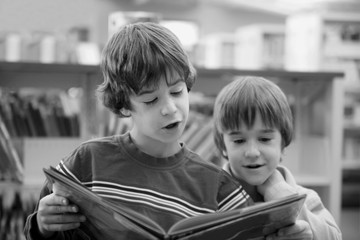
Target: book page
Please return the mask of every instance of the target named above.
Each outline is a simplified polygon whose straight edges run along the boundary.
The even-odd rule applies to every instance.
[[[159,225],[148,218],[138,213],[119,204],[115,204],[100,197],[91,191],[80,183],[73,180],[53,168],[49,169],[43,169],[45,174],[50,182],[58,184],[61,186],[61,195],[66,197],[80,208],[80,212],[86,216],[87,220],[81,227],[85,230],[90,232],[99,239],[116,240],[121,236],[127,239],[139,239],[139,237],[150,239],[159,239],[159,237],[164,235],[164,232]]]
[[[208,239],[212,238],[217,239],[244,239],[257,237],[269,234],[274,232],[278,229],[291,224],[294,223],[304,203],[306,195],[304,194],[300,195],[296,194],[285,198],[268,202],[262,203],[249,207],[218,213],[202,215],[202,216],[185,219],[174,225],[169,231],[169,235],[174,236],[174,235],[185,236],[183,239]]]

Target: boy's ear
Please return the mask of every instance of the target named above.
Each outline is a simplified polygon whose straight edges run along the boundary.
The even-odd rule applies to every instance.
[[[226,150],[222,150],[222,156],[227,159],[228,159],[228,156]]]
[[[120,111],[123,116],[130,117],[131,115],[131,111],[128,109],[122,108]]]

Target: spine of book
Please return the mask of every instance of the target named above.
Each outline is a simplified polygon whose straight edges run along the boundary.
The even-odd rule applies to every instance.
[[[209,137],[212,131],[212,122],[209,118],[205,118],[202,122],[199,123],[200,127],[200,129],[195,132],[197,133],[186,142],[187,146],[194,151],[197,152],[197,147],[198,149],[199,145],[203,143],[207,137]]]
[[[0,117],[2,117],[5,124],[9,132],[10,136],[15,137],[17,136],[17,133],[14,125],[14,121],[13,121],[11,112],[9,108],[9,104],[7,100],[5,99],[0,99]],[[5,97],[6,99],[6,96]]]
[[[22,182],[24,170],[23,165],[16,149],[12,141],[4,123],[1,118],[0,121],[0,139],[1,143],[4,148],[9,160],[10,165],[13,166],[14,173],[14,177],[19,181]]]
[[[37,136],[42,137],[46,137],[45,124],[41,115],[40,112],[39,105],[35,106],[31,103],[29,107],[32,117],[34,124],[35,122],[36,133],[37,131]]]
[[[26,121],[27,121],[29,128],[29,133],[31,137],[35,137],[38,136],[37,127],[38,123],[35,122],[35,119],[34,119],[32,110],[31,105],[27,100],[24,104],[24,116]]]

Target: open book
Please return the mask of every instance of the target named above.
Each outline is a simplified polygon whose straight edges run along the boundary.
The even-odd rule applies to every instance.
[[[55,169],[51,167],[48,169],[42,169],[50,182],[56,182],[61,187],[61,191],[69,200],[80,208],[80,212],[86,216],[88,220],[80,226],[86,231],[90,231],[97,239],[117,239],[121,235],[126,235],[128,239],[191,239],[198,240],[202,239],[206,240],[211,239],[244,239],[253,238],[269,234],[274,232],[278,229],[294,223],[303,205],[306,195],[295,194],[285,198],[268,202],[256,204],[250,207],[222,212],[211,213],[184,219],[176,223],[167,231],[163,230],[158,224],[147,217],[140,214],[120,204],[115,204],[99,196],[77,181]]]

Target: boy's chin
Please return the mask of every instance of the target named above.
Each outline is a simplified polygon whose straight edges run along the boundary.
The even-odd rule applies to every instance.
[[[262,185],[266,180],[267,179],[254,179],[250,181],[247,182],[250,184],[256,186]]]

